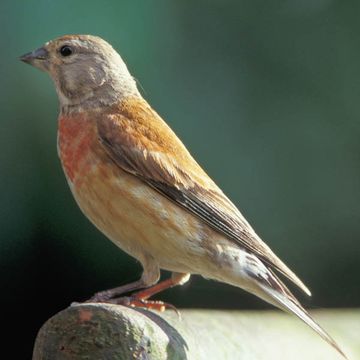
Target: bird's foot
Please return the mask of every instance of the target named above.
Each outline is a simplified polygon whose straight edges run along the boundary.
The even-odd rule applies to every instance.
[[[189,279],[189,274],[173,273],[172,277],[154,285],[134,293],[131,292],[140,288],[144,288],[144,284],[141,280],[109,290],[96,293],[93,297],[86,301],[86,303],[93,302],[101,302],[106,303],[119,304],[134,307],[140,307],[155,310],[162,312],[168,309],[174,310],[180,318],[180,312],[172,305],[161,301],[149,300],[149,298],[158,293],[173,286],[182,284]],[[121,296],[127,293],[131,294],[127,296]]]
[[[155,310],[160,312],[164,312],[166,309],[170,309],[175,311],[180,318],[180,313],[176,307],[171,304],[158,300],[151,300],[143,299],[135,295],[133,296],[122,297],[118,298],[109,300],[109,302],[120,305],[123,305],[133,307],[137,307],[144,308],[150,310]]]
[[[134,294],[133,296],[113,297],[113,293],[110,291],[103,291],[97,293],[89,299],[84,302],[87,303],[106,303],[115,304],[133,307],[137,307],[144,308],[150,310],[155,310],[163,313],[166,309],[170,309],[175,311],[180,318],[180,313],[174,305],[158,300],[149,300],[141,296],[138,296],[142,293]],[[73,305],[77,303],[73,303]]]
[[[87,303],[112,303],[112,298],[113,296],[111,292],[109,291],[103,291],[97,293],[89,299],[84,302]]]

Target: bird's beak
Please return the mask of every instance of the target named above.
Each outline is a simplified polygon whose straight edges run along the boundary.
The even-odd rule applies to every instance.
[[[20,60],[26,63],[34,66],[40,69],[45,71],[47,67],[48,51],[43,47],[42,47],[33,51],[20,56]]]

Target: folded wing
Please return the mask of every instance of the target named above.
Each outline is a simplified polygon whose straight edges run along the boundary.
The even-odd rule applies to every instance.
[[[215,230],[221,233],[287,277],[307,294],[311,295],[310,291],[302,282],[271,250],[259,237],[234,205],[200,167],[177,137],[167,125],[150,107],[144,100],[137,100],[136,104],[121,104],[107,115],[97,121],[99,140],[112,160],[121,168],[139,178],[160,193],[201,219]],[[131,107],[136,107],[137,111],[131,111]]]

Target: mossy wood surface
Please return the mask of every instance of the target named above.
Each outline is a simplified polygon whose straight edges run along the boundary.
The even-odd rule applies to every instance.
[[[103,304],[80,304],[68,308],[48,320],[39,331],[34,348],[33,360],[71,360],[76,359],[99,360],[142,359],[161,360],[165,359],[176,360],[228,359],[233,360],[284,359],[317,359],[341,359],[340,355],[296,318],[278,311],[225,311],[203,310],[181,310],[181,320],[174,311],[168,311],[162,314],[122,306]],[[313,313],[316,318],[338,342],[348,356],[350,360],[360,359],[360,310],[319,310]]]

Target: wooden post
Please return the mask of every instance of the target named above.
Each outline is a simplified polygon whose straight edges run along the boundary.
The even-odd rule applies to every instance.
[[[169,310],[162,314],[117,305],[88,303],[72,306],[57,314],[46,322],[40,330],[36,340],[32,360],[76,360],[80,359],[95,360],[126,360],[130,359],[153,360],[227,360],[248,360],[288,359],[297,360],[342,359],[335,351],[311,330],[294,317],[277,311],[225,311],[203,310],[181,310],[181,320],[176,313]],[[350,359],[360,359],[360,310],[329,310],[316,312],[315,316],[324,327],[333,335]]]

